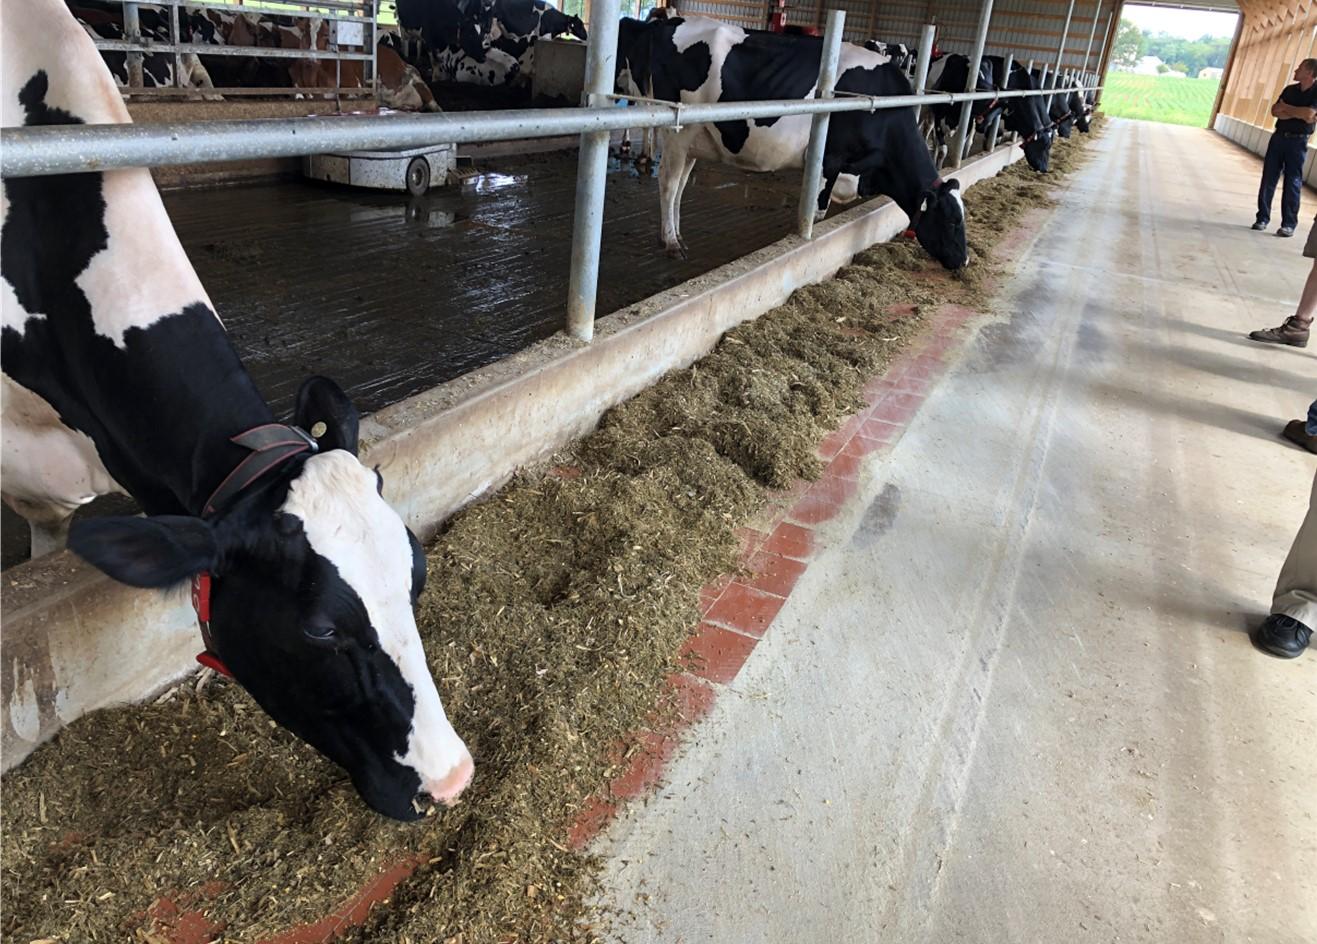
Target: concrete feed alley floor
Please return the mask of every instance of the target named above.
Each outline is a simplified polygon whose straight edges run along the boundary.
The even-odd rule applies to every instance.
[[[1248,329],[1279,324],[1293,309],[1309,265],[1300,255],[1314,199],[1307,191],[1302,229],[1291,241],[1249,231],[1260,161],[1206,130],[1112,120],[1087,167],[1070,178],[998,302],[1006,316],[980,320],[891,453],[866,461],[857,495],[818,533],[823,543],[767,634],[668,767],[665,785],[645,802],[635,802],[593,847],[606,858],[604,906],[617,910],[614,935],[626,944],[1135,941],[1292,943],[1317,941],[1317,651],[1286,663],[1253,650],[1246,629],[1266,613],[1277,572],[1305,510],[1317,460],[1277,437],[1317,394],[1317,350],[1275,349],[1245,340]]]

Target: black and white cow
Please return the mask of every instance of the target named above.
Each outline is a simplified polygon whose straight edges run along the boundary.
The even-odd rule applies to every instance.
[[[108,517],[74,524],[68,546],[113,578],[132,586],[167,588],[195,579],[199,617],[208,618],[210,651],[273,718],[345,768],[364,801],[385,816],[413,820],[417,794],[444,804],[455,800],[473,776],[472,757],[446,718],[412,614],[427,571],[420,545],[381,495],[383,478],[357,459],[357,413],[341,390],[323,377],[307,380],[298,396],[295,423],[321,433],[317,440],[276,420],[243,367],[176,236],[147,169],[4,180],[0,211],[0,365],[3,369],[3,439],[0,456],[3,497],[50,543],[67,525],[71,512],[100,494],[120,490],[134,497],[149,517]],[[118,90],[87,35],[58,0],[5,0],[0,15],[3,126],[128,123],[129,118]]]
[[[584,40],[588,37],[583,23],[579,17],[565,15],[542,0],[496,0],[485,6],[486,15],[483,20],[483,53],[474,56],[464,47],[452,43],[434,55],[436,77],[450,81],[495,86],[516,85],[528,81],[534,73],[535,45],[539,39],[565,35]]]
[[[530,78],[534,71],[534,50],[537,39],[561,36],[570,36],[585,41],[588,37],[583,21],[578,17],[568,15],[550,6],[543,0],[495,0],[489,37],[492,48],[512,56],[518,61],[521,78]]]
[[[891,62],[905,74],[910,75],[916,63],[916,52],[905,44],[884,42],[877,40],[869,40],[863,44],[866,49],[887,56]]]
[[[754,33],[711,19],[693,17],[647,23],[626,18],[620,23],[618,61],[620,87],[645,89],[651,97],[685,103],[703,103],[806,98],[814,92],[822,53],[821,38]],[[856,174],[858,196],[888,195],[910,216],[915,234],[926,250],[947,268],[961,268],[967,261],[964,207],[956,180],[941,181],[919,135],[912,108],[865,113],[849,112],[832,115],[825,151],[818,212],[826,211],[838,175]],[[801,166],[811,127],[809,115],[690,125],[679,131],[663,130],[659,180],[662,241],[669,254],[685,254],[680,234],[680,199],[697,159],[707,159],[754,171],[771,171]],[[845,43],[842,48],[837,90],[868,95],[908,95],[910,82],[884,55]]]
[[[1028,163],[1036,172],[1045,173],[1048,169],[1054,133],[1044,96],[1029,96],[989,102],[975,102],[973,110],[977,127],[985,128],[998,113],[1007,132],[1018,134]],[[1023,90],[1038,88],[1037,76],[1032,76],[1020,63],[1013,63],[1009,77],[1005,75],[1005,62],[1002,56],[985,56],[976,85],[979,90]],[[964,92],[969,70],[968,56],[950,55],[945,58],[936,84],[930,79],[929,88],[942,91]],[[934,106],[950,110],[952,123],[958,120],[960,105]]]
[[[399,25],[404,32],[413,31],[420,34],[431,51],[437,51],[453,46],[461,49],[474,58],[480,58],[486,48],[485,37],[488,32],[492,4],[481,0],[397,0],[396,11]]]
[[[1003,100],[1002,122],[1007,131],[1018,135],[1027,162],[1032,169],[1040,173],[1045,173],[1049,170],[1051,149],[1056,133],[1051,125],[1044,96],[1028,96]],[[1005,78],[1007,90],[1037,90],[1040,86],[1024,66],[1013,62],[1010,76]],[[1001,76],[1005,65],[995,65],[1002,57],[992,57],[996,74]]]
[[[78,21],[93,39],[123,40],[122,10],[97,0],[67,0],[67,5]],[[144,87],[174,87],[175,58],[172,54],[142,53],[142,79]],[[200,90],[214,89],[214,83],[209,72],[195,53],[180,54],[178,61],[182,70],[178,87]],[[139,28],[144,39],[170,42],[172,29],[166,10],[154,7],[139,7]],[[211,42],[207,35],[214,35],[213,27],[207,32],[204,26],[194,24],[194,20],[206,18],[192,11],[181,11],[180,16],[181,39],[185,42]],[[130,86],[126,53],[119,51],[105,51],[100,54],[121,89]],[[202,93],[205,100],[221,100],[221,96]]]
[[[1057,82],[1054,76],[1049,76],[1044,87],[1058,90],[1051,100],[1049,111],[1049,119],[1056,132],[1060,137],[1068,139],[1075,127],[1082,133],[1089,132],[1088,114],[1083,97],[1076,87]],[[1036,69],[1033,76],[1037,81],[1042,79]]]
[[[926,87],[931,91],[965,92],[969,75],[969,58],[962,55],[948,55],[930,64]],[[947,136],[957,128],[963,108],[958,104],[932,104],[926,109],[926,119],[930,125],[932,144],[936,153],[935,160],[940,167],[948,151]],[[1001,88],[1000,77],[994,74],[994,63],[990,57],[983,57],[974,88],[974,92],[994,92]],[[973,120],[972,130],[982,130],[996,113],[997,102],[985,99],[972,102],[970,107]],[[997,72],[1004,67],[1004,62],[1000,62]]]
[[[433,80],[494,87],[515,85],[521,77],[521,64],[515,56],[494,48],[485,49],[477,59],[461,49],[449,46],[435,52],[432,57]]]

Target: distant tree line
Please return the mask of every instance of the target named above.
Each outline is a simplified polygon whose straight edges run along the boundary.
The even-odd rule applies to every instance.
[[[1224,68],[1232,38],[1205,35],[1196,40],[1186,39],[1168,34],[1142,30],[1130,21],[1122,19],[1119,25],[1115,44],[1112,51],[1112,63],[1119,68],[1133,68],[1143,56],[1156,56],[1169,66],[1170,70],[1183,72],[1194,78],[1201,69],[1208,67]]]

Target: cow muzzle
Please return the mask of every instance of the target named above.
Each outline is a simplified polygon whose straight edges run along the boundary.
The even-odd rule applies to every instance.
[[[426,802],[434,802],[446,807],[453,807],[459,800],[460,796],[474,778],[474,763],[469,754],[464,754],[463,758],[446,774],[440,778],[423,782],[421,789],[421,799]]]

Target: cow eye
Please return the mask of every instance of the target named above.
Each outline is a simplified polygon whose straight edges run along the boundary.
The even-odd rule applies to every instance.
[[[336,635],[336,628],[331,624],[313,624],[304,628],[304,633],[308,639],[318,642],[326,642],[334,639]]]

